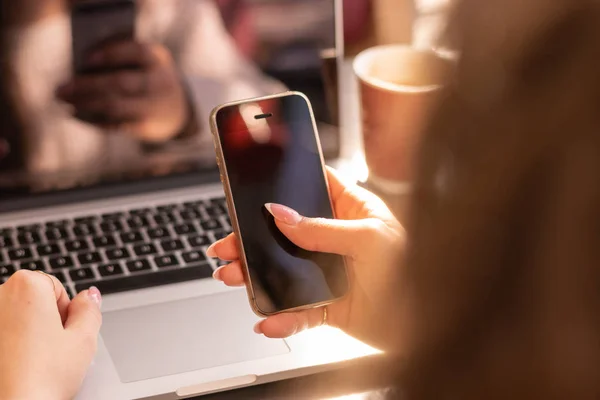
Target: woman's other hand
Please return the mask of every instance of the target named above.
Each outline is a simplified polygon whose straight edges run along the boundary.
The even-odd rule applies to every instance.
[[[97,339],[102,319],[100,311],[101,295],[95,288],[79,293],[71,302],[61,283],[54,277],[26,270],[16,272],[5,284],[0,286],[0,398],[4,400],[22,399],[35,400],[61,400],[73,398],[78,391],[96,351]]]
[[[394,274],[399,249],[403,249],[405,238],[403,228],[380,198],[356,185],[345,185],[332,169],[328,169],[328,178],[331,197],[337,219],[307,218],[290,209],[280,205],[269,205],[270,210],[280,231],[299,247],[312,251],[340,254],[346,257],[350,282],[349,294],[344,299],[328,306],[328,324],[341,329],[353,336],[381,349],[391,349],[394,345],[394,336],[391,317],[397,310],[390,309],[389,294],[389,281]],[[274,315],[256,325],[255,332],[274,338],[284,338],[321,324],[323,320],[323,309],[316,308],[298,312]],[[215,271],[215,278],[230,286],[241,286],[245,284],[239,258],[237,238],[232,234],[213,245],[208,251],[209,255],[232,262]]]

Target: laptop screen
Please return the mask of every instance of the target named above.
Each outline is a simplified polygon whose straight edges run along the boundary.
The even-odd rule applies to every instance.
[[[308,95],[315,111],[326,156],[335,156],[338,148],[337,119],[336,29],[334,0],[92,0],[18,0],[1,0],[3,8],[0,89],[0,201],[84,188],[136,182],[180,175],[204,173],[215,169],[215,158],[209,124],[210,111],[220,103],[291,90],[301,91]]]

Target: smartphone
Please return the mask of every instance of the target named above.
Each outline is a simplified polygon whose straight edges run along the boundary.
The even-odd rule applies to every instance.
[[[134,0],[79,0],[71,7],[72,47],[74,72],[79,73],[87,72],[85,68],[85,59],[102,44],[109,41],[119,39],[134,39],[135,35],[136,6]]]
[[[226,104],[218,107],[210,115],[217,159],[226,195],[232,226],[239,240],[240,259],[246,280],[249,299],[254,313],[264,316],[327,305],[343,297],[348,291],[348,279],[344,257],[333,254],[312,252],[298,247],[279,231],[272,216],[264,206],[268,203],[278,203],[292,208],[306,217],[335,218],[330,199],[322,152],[314,117],[308,98],[303,93],[288,92],[281,94]]]

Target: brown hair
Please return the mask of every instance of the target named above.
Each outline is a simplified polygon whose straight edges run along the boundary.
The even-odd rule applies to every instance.
[[[456,9],[455,24],[461,56],[455,81],[451,82],[444,100],[423,141],[413,206],[408,228],[410,242],[404,278],[406,295],[412,300],[407,344],[408,362],[401,381],[409,399],[588,399],[600,397],[600,3],[592,0],[466,0]]]

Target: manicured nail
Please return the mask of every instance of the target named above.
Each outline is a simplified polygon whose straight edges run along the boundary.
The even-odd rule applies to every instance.
[[[217,258],[217,253],[216,255],[215,247],[218,242],[215,242],[207,248],[206,253],[207,256],[211,258]]]
[[[88,289],[88,295],[95,304],[100,308],[101,308],[102,302],[102,297],[101,293],[97,287],[93,286]]]
[[[302,220],[302,216],[294,210],[288,207],[278,204],[268,203],[264,205],[274,218],[288,225],[294,226],[298,224]]]
[[[220,274],[224,266],[221,266],[214,271],[212,276],[214,280],[222,281]]]
[[[260,322],[256,323],[253,329],[256,334],[263,334],[263,332],[261,326],[261,325],[263,321],[258,321]]]

